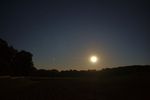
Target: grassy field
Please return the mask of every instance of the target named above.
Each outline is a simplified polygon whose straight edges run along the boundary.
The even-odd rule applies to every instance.
[[[32,78],[28,78],[6,77],[1,77],[0,80],[0,100],[150,100],[150,81],[149,77],[139,76],[141,77],[136,77],[108,78],[80,78]]]

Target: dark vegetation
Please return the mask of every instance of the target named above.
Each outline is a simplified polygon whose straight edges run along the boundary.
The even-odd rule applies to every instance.
[[[32,54],[29,52],[22,50],[23,51],[19,51],[15,49],[11,46],[9,46],[7,42],[1,39],[0,40],[0,75],[4,75],[19,76],[25,76],[34,71],[35,70],[37,69],[33,66],[32,58]]]
[[[34,66],[32,59],[32,53],[25,51],[19,51],[8,45],[4,40],[0,39],[0,95],[0,100],[150,100],[150,92],[149,94],[150,86],[150,65],[143,65],[125,66],[113,68],[109,68],[103,69],[99,71],[93,70],[82,71],[72,70],[65,71],[51,70],[37,70]]]

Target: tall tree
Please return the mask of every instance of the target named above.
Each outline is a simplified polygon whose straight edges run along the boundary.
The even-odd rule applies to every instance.
[[[35,70],[34,65],[33,67],[32,55],[30,52],[22,51],[21,51],[17,53],[13,60],[13,64],[14,74],[17,75],[27,75],[33,71]]]
[[[0,73],[3,74],[10,74],[12,71],[11,66],[13,58],[16,54],[18,51],[12,47],[8,45],[9,44],[5,41],[1,39],[0,40]]]
[[[1,39],[0,40],[0,75],[13,75],[11,74],[16,75],[27,75],[34,70],[35,70],[35,67],[33,66],[32,55],[30,52],[25,51],[21,51],[19,52],[11,46],[9,46],[7,42]]]

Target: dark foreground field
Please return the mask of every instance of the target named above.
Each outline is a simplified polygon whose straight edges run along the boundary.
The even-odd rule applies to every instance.
[[[150,80],[149,76],[142,76],[126,77],[126,76],[121,78],[117,77],[105,78],[96,77],[92,78],[26,78],[22,78],[2,77],[0,79],[0,100],[150,100]]]

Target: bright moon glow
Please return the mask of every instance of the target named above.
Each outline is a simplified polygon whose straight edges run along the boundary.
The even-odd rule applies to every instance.
[[[96,63],[98,60],[97,56],[92,56],[91,55],[90,60],[92,63]]]

